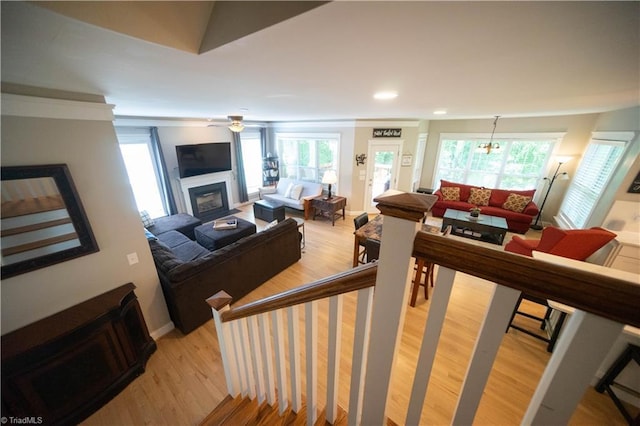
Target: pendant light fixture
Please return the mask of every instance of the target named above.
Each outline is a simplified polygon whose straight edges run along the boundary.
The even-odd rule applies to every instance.
[[[476,152],[489,154],[493,151],[500,151],[500,146],[498,142],[493,142],[493,139],[498,120],[501,116],[496,116],[493,124],[493,128],[489,143],[482,143],[477,146]]]

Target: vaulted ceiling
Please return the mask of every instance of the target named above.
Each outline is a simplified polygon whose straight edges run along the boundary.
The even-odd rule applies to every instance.
[[[498,115],[515,117],[586,113],[618,109],[640,104],[640,2],[453,2],[417,1],[251,2],[3,2],[2,7],[2,82],[103,95],[118,115],[160,117],[219,118],[232,114],[244,115],[248,120],[273,121],[363,119],[431,119],[435,110],[446,109],[446,118],[483,118]],[[382,90],[396,91],[399,97],[386,101],[374,100],[373,93]]]

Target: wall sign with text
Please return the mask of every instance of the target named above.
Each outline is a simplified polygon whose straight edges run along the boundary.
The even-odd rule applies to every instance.
[[[399,128],[388,128],[384,129],[380,128],[374,128],[373,131],[373,137],[401,137],[401,129]]]

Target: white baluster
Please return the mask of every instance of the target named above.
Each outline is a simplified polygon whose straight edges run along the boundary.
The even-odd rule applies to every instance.
[[[565,327],[537,387],[522,421],[523,425],[538,425],[567,424],[600,365],[623,329],[622,324],[577,310],[572,315]]]
[[[240,382],[240,388],[242,396],[245,397],[249,394],[249,384],[247,374],[247,366],[245,360],[246,356],[245,351],[244,342],[242,338],[241,327],[240,322],[236,320],[230,323],[233,336],[234,336],[232,341],[234,345],[236,356],[235,362],[236,362],[238,374]]]
[[[413,270],[412,266],[413,262],[412,255],[415,234],[421,227],[421,223],[386,215],[384,219],[384,231],[381,242],[376,283],[376,294],[372,310],[371,338],[368,350],[368,362],[364,387],[362,423],[367,425],[382,424],[385,420],[386,404],[398,346],[401,336],[410,289]]]
[[[472,424],[496,356],[515,307],[521,292],[501,285],[494,284],[494,291],[478,335],[462,388],[453,419],[452,424]]]
[[[284,332],[284,325],[282,313],[282,310],[271,311],[272,329],[274,341],[276,365],[276,378],[278,390],[278,395],[279,413],[282,415],[288,406],[286,374],[285,355]]]
[[[425,331],[421,346],[417,363],[407,417],[406,424],[412,425],[416,425],[420,424],[420,419],[432,368],[436,353],[439,340],[456,274],[455,270],[439,266],[439,270],[437,276],[435,286],[431,300],[426,323]]]
[[[235,357],[233,346],[232,338],[229,332],[229,324],[227,323],[223,324],[220,317],[221,313],[229,309],[228,305],[218,311],[214,308],[212,308],[212,313],[216,330],[220,352],[222,359],[228,394],[234,397],[239,393],[239,387],[237,381],[237,375],[236,366],[233,361]]]
[[[318,335],[317,325],[318,301],[313,301],[305,304],[305,329],[306,351],[306,397],[307,425],[313,425],[317,418],[317,371],[318,367],[317,356],[317,345]]]
[[[327,388],[326,419],[330,424],[334,424],[337,416],[338,397],[341,347],[342,327],[343,305],[343,295],[338,295],[330,298],[329,302],[328,345]]]
[[[247,379],[247,386],[248,396],[252,399],[256,398],[256,392],[254,372],[252,360],[248,326],[246,317],[237,320],[239,326],[242,345],[245,350],[243,350],[243,358],[244,368]]]
[[[263,359],[260,343],[259,330],[256,314],[247,318],[250,346],[251,349],[250,356],[253,369],[253,374],[256,385],[256,390],[259,404],[262,404],[266,398],[266,393],[262,361]]]
[[[359,290],[357,294],[356,321],[354,328],[354,337],[352,357],[352,367],[349,405],[348,424],[353,425],[359,425],[362,412],[362,402],[363,398],[366,367],[371,325],[371,308],[373,303],[374,287]]]
[[[289,359],[290,365],[291,393],[292,411],[297,413],[301,408],[301,384],[299,340],[299,321],[298,306],[292,306],[287,308],[288,326]]]
[[[267,401],[271,407],[276,401],[274,379],[274,373],[272,357],[272,350],[268,314],[262,314],[258,316],[260,341],[264,370]]]

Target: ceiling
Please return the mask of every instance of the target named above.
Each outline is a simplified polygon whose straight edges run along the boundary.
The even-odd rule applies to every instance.
[[[640,105],[640,2],[534,2],[336,1],[272,15],[265,12],[265,2],[43,2],[39,4],[2,1],[1,82],[102,95],[119,116],[170,117],[217,119],[236,114],[258,121],[288,121],[377,119],[435,119],[541,116],[598,112]],[[398,91],[396,100],[375,101],[373,93],[382,90]],[[447,116],[433,116],[437,109],[446,109]],[[271,4],[282,8],[283,1]]]

